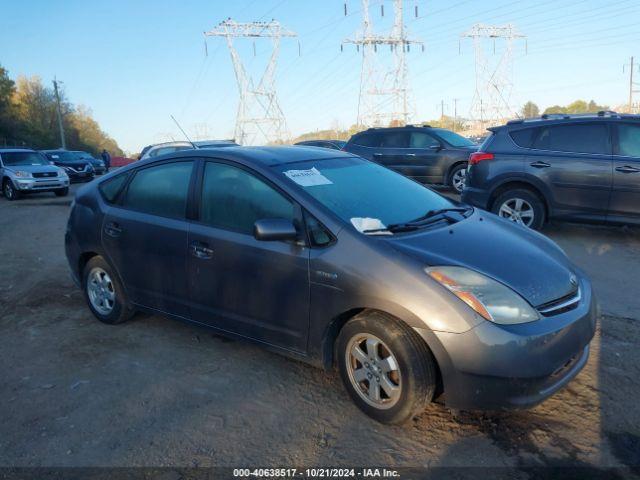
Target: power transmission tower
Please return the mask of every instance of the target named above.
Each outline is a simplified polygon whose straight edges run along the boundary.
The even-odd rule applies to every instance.
[[[59,130],[61,145],[61,149],[66,149],[65,133],[64,130],[62,117],[61,104],[58,87],[58,82],[54,77],[53,84],[57,107],[56,109],[57,113],[57,118]]]
[[[295,32],[285,29],[278,21],[241,23],[228,19],[223,21],[212,30],[205,32],[205,36],[214,36],[226,38],[234,69],[239,91],[239,103],[237,113],[234,137],[237,142],[243,145],[254,145],[260,143],[276,142],[285,140],[288,136],[285,118],[277,99],[275,83],[275,73],[281,38],[298,36]],[[268,63],[257,85],[251,75],[247,73],[233,41],[237,38],[266,38],[272,39],[272,49]]]
[[[623,73],[626,67],[629,69],[629,90],[628,109],[628,113],[640,113],[640,103],[634,101],[634,94],[640,93],[640,83],[634,81],[634,70],[636,67],[640,73],[640,66],[634,64],[634,58],[633,55],[630,59],[630,63],[623,65]]]
[[[383,126],[394,123],[407,124],[412,114],[411,107],[406,55],[410,50],[410,44],[419,44],[424,49],[422,42],[408,38],[403,18],[404,0],[393,0],[394,10],[393,26],[389,35],[381,35],[374,32],[369,10],[369,0],[362,0],[363,23],[359,32],[352,38],[344,40],[343,43],[355,44],[358,51],[362,50],[362,64],[357,123],[360,127]],[[391,66],[385,66],[376,56],[382,52],[384,46],[388,46],[393,56]],[[381,13],[384,17],[384,4],[381,4]],[[417,4],[414,11],[417,18]]]
[[[527,38],[518,32],[514,25],[510,24],[500,26],[480,24],[475,24],[470,30],[462,34],[461,38],[472,38],[474,43],[476,84],[470,114],[471,118],[480,124],[479,127],[483,130],[488,126],[500,124],[516,115],[510,104],[511,95],[513,90],[513,60],[514,40]],[[487,43],[491,45],[494,58],[490,59],[487,53]]]

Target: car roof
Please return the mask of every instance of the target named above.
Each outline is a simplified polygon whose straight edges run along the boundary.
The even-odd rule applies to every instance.
[[[296,146],[236,146],[203,148],[196,150],[182,151],[143,160],[135,163],[139,165],[153,163],[160,160],[186,156],[215,158],[262,166],[272,166],[309,161],[330,159],[343,157],[348,158],[357,157],[352,154],[336,150],[322,149],[316,147]]]
[[[611,111],[602,111],[593,113],[567,114],[545,114],[539,117],[512,120],[501,126],[488,128],[488,130],[495,131],[502,128],[510,128],[529,127],[556,124],[565,124],[600,121],[640,121],[640,115],[628,114],[621,114]]]
[[[32,149],[22,148],[16,148],[0,147],[0,153],[9,153],[30,152],[34,152],[36,151]]]
[[[359,135],[365,133],[378,132],[383,133],[387,132],[402,131],[427,130],[425,129],[434,130],[438,130],[434,128],[429,125],[425,124],[426,125],[409,125],[394,127],[372,127],[357,133],[353,136]],[[446,129],[439,129],[444,130]]]

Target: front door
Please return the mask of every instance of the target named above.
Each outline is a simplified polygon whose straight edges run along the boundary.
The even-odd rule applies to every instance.
[[[631,219],[636,221],[640,220],[640,123],[618,123],[617,128],[617,139],[613,165],[613,184],[609,208],[608,219],[622,221]]]
[[[137,170],[125,191],[120,205],[110,206],[103,220],[102,233],[103,245],[110,260],[120,275],[131,300],[137,304],[184,317],[189,316],[186,269],[186,257],[189,228],[185,216],[190,179],[193,165],[193,161],[175,161]]]
[[[209,161],[204,164],[199,215],[199,221],[192,223],[189,235],[189,254],[188,258],[189,282],[192,305],[192,315],[195,320],[230,332],[278,346],[302,352],[306,350],[309,316],[310,289],[309,284],[309,248],[304,243],[277,241],[257,241],[253,235],[254,224],[258,219],[273,218],[285,218],[299,223],[297,206],[268,182],[249,171],[234,165]]]
[[[578,123],[563,125],[551,125],[538,128],[534,136],[531,150],[526,158],[525,171],[530,175],[538,177],[550,189],[556,214],[577,217],[604,217],[607,211],[612,181],[612,161],[610,135],[608,125],[604,122]]]

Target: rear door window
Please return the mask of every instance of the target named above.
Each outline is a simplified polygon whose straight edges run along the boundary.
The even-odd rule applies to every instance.
[[[353,143],[360,146],[371,147],[380,147],[381,136],[377,133],[364,133],[354,138]]]
[[[593,124],[554,125],[539,128],[536,137],[533,142],[533,148],[537,149],[554,151],[599,154],[611,154],[608,126],[604,123]]]
[[[187,199],[193,163],[192,161],[162,164],[138,170],[128,186],[123,203],[123,207],[145,213],[173,218],[185,218]]]
[[[640,125],[630,124],[618,124],[618,155],[637,157],[640,158]]]
[[[384,148],[408,148],[409,144],[409,139],[410,135],[409,132],[403,131],[398,132],[386,132],[382,135],[380,147]]]
[[[99,189],[102,194],[104,199],[109,203],[114,203],[126,180],[128,178],[129,172],[125,172],[103,182],[99,185]]]
[[[533,134],[536,129],[530,128],[518,130],[513,131],[509,134],[516,145],[525,148],[530,148]]]

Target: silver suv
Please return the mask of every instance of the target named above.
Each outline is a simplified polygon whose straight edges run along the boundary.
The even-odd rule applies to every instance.
[[[64,170],[50,163],[42,154],[30,149],[0,149],[0,177],[2,181],[2,191],[6,199],[13,200],[20,198],[24,193],[39,192],[53,192],[58,196],[64,196],[68,194],[69,188],[69,179]]]

